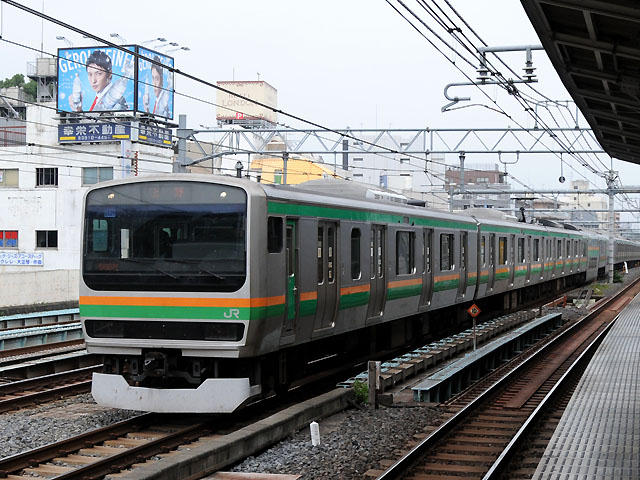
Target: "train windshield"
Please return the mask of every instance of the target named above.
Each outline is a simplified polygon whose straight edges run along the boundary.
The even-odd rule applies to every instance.
[[[239,289],[244,283],[246,275],[246,242],[247,196],[242,189],[219,184],[179,181],[133,183],[98,189],[89,193],[86,200],[83,248],[83,277],[86,285],[95,290],[192,291],[213,291],[230,292]]]

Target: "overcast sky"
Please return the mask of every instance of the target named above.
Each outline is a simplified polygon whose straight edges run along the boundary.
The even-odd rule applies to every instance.
[[[440,109],[446,102],[442,89],[449,83],[467,80],[383,0],[330,0],[311,2],[298,0],[172,1],[127,1],[91,2],[72,0],[24,0],[24,4],[105,38],[115,32],[131,43],[140,43],[160,36],[191,49],[174,53],[176,68],[213,82],[221,80],[265,80],[278,89],[278,108],[332,128],[389,127],[393,128],[516,126],[515,121],[530,127],[533,122],[504,91],[489,87],[484,90],[516,121],[482,107],[471,107],[443,114]],[[488,2],[473,0],[449,0],[452,4],[489,45],[538,44],[539,40],[518,0],[495,0]],[[42,41],[46,52],[67,46],[55,36],[65,36],[78,47],[93,45],[78,34],[40,20],[13,7],[2,4],[2,38],[39,48]],[[525,182],[540,188],[559,188],[560,165],[557,158],[550,155],[539,159],[524,156],[508,170]],[[536,87],[550,98],[564,100],[570,99],[543,51],[534,52],[534,63],[540,82]],[[0,78],[26,71],[26,62],[34,60],[36,53],[0,41]],[[215,124],[215,107],[202,102],[176,96],[176,113],[187,113],[190,127]],[[177,76],[175,90],[215,103],[215,90]],[[613,166],[621,171],[624,184],[637,183],[639,167],[617,162]],[[476,88],[466,87],[451,93],[473,97],[469,104],[489,102]],[[524,53],[509,53],[501,57],[520,73],[524,65]],[[468,162],[494,163],[498,159],[484,156]],[[581,179],[580,175],[565,167],[564,175],[569,179]],[[590,179],[595,178],[573,160],[575,168]],[[427,14],[410,2],[425,19]],[[280,117],[280,121],[292,124],[288,119]]]

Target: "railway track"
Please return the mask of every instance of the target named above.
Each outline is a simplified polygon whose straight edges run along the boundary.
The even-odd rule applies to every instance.
[[[525,360],[519,357],[517,366],[512,362],[503,366],[481,381],[444,405],[449,419],[419,443],[410,451],[379,476],[379,480],[402,478],[418,480],[456,480],[476,478],[513,478],[511,472],[516,471],[526,475],[536,456],[544,451],[543,440],[551,435],[553,424],[560,416],[590,357],[617,315],[640,290],[640,282],[636,281],[612,298],[602,302],[588,315],[579,321],[567,325],[564,329],[545,341],[542,347],[530,347],[524,354]],[[511,467],[510,473],[505,474],[515,453],[519,463]],[[526,454],[522,454],[524,438],[529,446],[535,446]],[[536,436],[536,427],[540,433]]]
[[[60,353],[64,353],[82,350],[85,348],[83,339],[76,339],[56,343],[36,345],[6,350],[0,350],[0,365],[4,366],[28,360],[32,360]]]
[[[16,480],[26,480],[35,476],[60,479],[97,479],[146,458],[166,452],[204,436],[211,427],[208,423],[193,421],[190,416],[182,419],[154,414],[145,414],[59,442],[0,460],[0,477]]]
[[[91,373],[99,370],[103,365],[95,365],[87,367],[16,381],[0,385],[0,413],[30,406],[39,403],[53,400],[72,395],[89,392],[91,387]]]

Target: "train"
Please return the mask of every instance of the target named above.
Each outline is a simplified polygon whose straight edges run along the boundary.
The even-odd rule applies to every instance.
[[[398,347],[468,319],[463,309],[475,303],[482,311],[509,311],[540,296],[594,280],[605,272],[608,238],[597,233],[467,214],[443,212],[398,202],[398,196],[353,182],[320,179],[296,185],[269,185],[242,178],[210,175],[174,174],[139,177],[103,182],[90,188],[84,196],[79,308],[87,352],[104,356],[103,370],[93,374],[92,394],[98,404],[125,409],[160,412],[229,413],[267,395],[283,392],[301,378],[338,366],[348,354],[362,358]],[[615,243],[615,264],[640,261],[640,244],[619,238]]]

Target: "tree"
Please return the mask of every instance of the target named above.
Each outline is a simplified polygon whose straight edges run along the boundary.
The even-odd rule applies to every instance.
[[[29,99],[34,100],[37,95],[37,85],[35,81],[31,80],[27,83],[25,83],[25,79],[23,74],[16,74],[10,78],[6,78],[4,81],[0,81],[0,88],[17,87],[22,87],[27,95]]]

